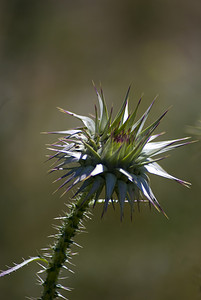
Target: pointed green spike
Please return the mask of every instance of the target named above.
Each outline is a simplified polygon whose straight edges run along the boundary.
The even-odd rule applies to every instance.
[[[147,181],[148,180],[141,176],[137,176],[133,175],[134,176],[137,183],[138,188],[139,188],[144,195],[158,211],[161,212],[167,217],[167,216],[157,200],[154,195]]]
[[[133,113],[130,116],[129,115],[127,119],[117,131],[116,133],[118,133],[124,130],[126,131],[130,130],[133,124],[136,117],[139,106],[142,98],[140,98],[136,107],[136,108]]]
[[[108,202],[111,198],[114,191],[114,189],[116,182],[117,179],[115,175],[111,173],[106,173],[105,177],[106,183],[106,193],[105,200],[108,200]]]
[[[117,146],[116,148],[118,149],[113,150],[113,151],[110,157],[110,161],[113,162],[111,163],[115,165],[115,160],[117,164],[118,162],[121,158],[120,159],[121,155],[120,154],[122,150],[122,147],[126,146],[124,145],[126,144],[122,144],[119,148],[119,145],[115,145]]]
[[[95,124],[93,120],[91,118],[84,116],[79,115],[69,111],[67,111],[59,107],[57,108],[62,112],[75,117],[82,121],[87,128],[91,134],[95,134]]]
[[[190,138],[188,137],[186,138],[176,140],[168,141],[153,143],[149,143],[148,146],[145,146],[145,153],[146,155],[151,157],[165,152],[170,151],[179,147],[184,146],[188,144],[190,144],[194,142],[194,141],[187,142],[178,144],[174,144],[178,141],[180,141],[185,140]],[[148,148],[148,147],[152,147],[152,149]],[[143,154],[144,156],[144,153]]]
[[[139,201],[139,190],[136,184],[131,182],[129,183],[128,184],[128,188],[127,186],[128,193],[130,200],[132,202],[132,206],[138,199]]]
[[[101,158],[99,154],[87,143],[83,141],[83,143],[87,149],[91,152],[91,155],[92,153],[94,157],[99,161]]]
[[[93,82],[94,88],[98,98],[100,111],[100,115],[99,128],[100,132],[102,132],[108,121],[108,113],[106,103],[103,96],[103,98],[101,98],[101,97],[94,83]]]
[[[101,186],[102,188],[104,184],[104,179],[102,177],[98,176],[96,176],[93,183],[91,188],[90,189],[90,190],[83,201],[83,203],[87,200],[91,198],[99,189],[100,191]]]
[[[90,143],[90,147],[91,145],[93,149],[94,148],[97,152],[97,145],[93,138],[90,137],[90,136],[84,128],[83,131],[86,135],[88,139],[87,141],[89,146]],[[85,142],[84,139],[79,139],[84,143]]]
[[[132,151],[127,154],[122,160],[123,163],[128,164],[126,163],[131,162],[136,158],[137,158],[139,154],[140,154],[142,149],[147,142],[149,137],[149,133],[146,134],[148,135],[144,137],[144,139],[137,144],[136,147],[134,147]]]
[[[80,182],[84,181],[84,180],[88,179],[90,173],[93,171],[94,167],[93,168],[90,164],[90,166],[82,167],[81,170],[82,170],[81,172],[75,180],[64,192],[61,196],[62,197],[65,193],[69,191],[76,185]]]
[[[99,198],[100,195],[102,191],[105,184],[105,183],[104,181],[102,185],[100,185],[100,186],[96,193],[94,200],[94,204],[93,207],[94,207]]]
[[[118,194],[120,207],[121,213],[121,221],[123,217],[123,215],[124,205],[126,197],[127,191],[127,185],[124,181],[120,180],[117,181],[118,190]]]
[[[167,110],[157,121],[152,124],[146,129],[144,130],[142,136],[141,134],[141,139],[139,138],[140,136],[139,134],[138,139],[138,143],[134,149],[125,157],[124,157],[123,161],[125,162],[129,160],[132,161],[137,158],[140,153],[141,153],[144,146],[145,146],[154,130],[155,130],[160,123],[160,120],[164,117],[167,112]]]
[[[99,123],[98,116],[97,107],[95,104],[95,135],[99,135]]]
[[[122,122],[120,123],[124,124],[127,120],[129,116],[128,109],[128,104],[129,98],[128,98],[125,108],[124,113],[122,117]]]
[[[153,132],[152,129],[154,128],[155,131],[155,128],[159,125],[162,118],[166,115],[169,110],[166,110],[158,119],[145,129],[137,134],[136,139],[136,140],[139,139],[143,138],[148,132]]]
[[[104,141],[111,133],[111,121],[113,109],[112,107],[111,109],[108,121],[104,129],[100,138],[100,141]]]
[[[115,129],[120,123],[120,126],[122,122],[123,124],[123,118],[127,103],[128,99],[131,86],[129,86],[128,91],[127,91],[125,99],[122,106],[114,120],[111,126],[112,129]]]
[[[147,157],[139,157],[139,159],[137,159],[135,165],[132,166],[132,165],[129,167],[134,167],[136,164],[140,166],[145,166],[155,162],[161,161],[162,160],[168,158],[168,155],[154,159],[147,159]]]
[[[101,97],[103,104],[103,114],[105,110],[105,113],[107,117],[108,120],[108,112],[106,103],[103,91],[101,84],[100,82],[100,91]]]
[[[132,126],[131,131],[131,132],[135,130],[136,134],[136,136],[141,132],[144,125],[147,119],[153,105],[156,99],[156,96],[146,111],[138,121]]]
[[[112,154],[113,148],[113,141],[111,136],[110,136],[104,146],[103,150],[101,154],[101,159],[103,160],[107,157],[108,157]]]
[[[134,123],[138,110],[140,104],[142,99],[142,97],[141,97],[138,102],[136,107],[134,111],[131,115],[126,124],[125,129],[127,130],[131,128],[133,123]]]
[[[81,186],[73,196],[74,199],[79,193],[80,193],[84,190],[91,184],[92,184],[93,180],[90,178],[89,178],[85,180]]]
[[[121,147],[120,149],[119,147],[119,151],[117,155],[117,159],[118,161],[122,161],[123,157],[124,158],[126,152],[127,152],[129,145],[128,147],[127,143],[123,143]]]
[[[175,177],[167,173],[158,163],[154,162],[152,163],[151,163],[145,166],[145,168],[149,173],[153,174],[170,179],[174,180],[183,185],[189,188],[191,185],[191,183],[185,181]]]
[[[132,216],[134,211],[134,207],[135,201],[139,199],[139,190],[136,185],[132,183],[128,183],[127,188],[128,192],[127,193],[127,197],[130,205],[131,211],[131,222],[132,220]]]

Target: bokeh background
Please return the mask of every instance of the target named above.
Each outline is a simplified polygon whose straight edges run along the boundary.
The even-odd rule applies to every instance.
[[[0,269],[5,269],[5,266],[37,254],[39,250],[52,242],[47,236],[55,232],[52,228],[53,218],[61,214],[72,193],[62,198],[59,193],[52,194],[57,186],[51,184],[56,175],[46,175],[50,164],[44,163],[47,152],[45,144],[54,141],[55,136],[40,135],[41,131],[62,130],[81,125],[79,121],[60,113],[56,108],[57,106],[82,114],[93,113],[97,100],[91,81],[95,81],[98,86],[101,80],[109,107],[114,105],[114,111],[118,110],[129,84],[132,83],[130,107],[134,108],[139,97],[144,93],[141,113],[147,107],[155,96],[160,94],[150,117],[149,123],[172,105],[171,109],[160,126],[160,131],[166,131],[165,139],[182,137],[188,135],[188,125],[193,126],[201,115],[201,2],[197,0],[192,1],[128,0],[121,1],[109,0],[96,1],[40,0],[1,0],[0,5],[0,138],[1,142],[0,237]],[[155,176],[151,176],[153,190],[170,218],[169,220],[153,210],[149,211],[148,207],[141,207],[141,212],[136,211],[131,223],[129,209],[126,208],[124,221],[120,223],[119,208],[114,211],[110,206],[108,212],[101,221],[101,206],[94,208],[92,220],[86,223],[88,234],[79,235],[76,240],[84,249],[73,249],[80,254],[73,258],[75,274],[69,273],[64,285],[71,286],[75,290],[66,296],[71,299],[101,299],[110,300],[153,299],[157,300],[182,299],[201,299],[201,200],[200,193],[201,147],[199,142],[171,153],[171,157],[162,162],[163,167],[172,174],[193,183],[191,191],[175,183]],[[41,289],[36,283],[35,273],[40,268],[34,263],[0,280],[0,291],[1,299],[23,299],[27,296],[39,297]]]

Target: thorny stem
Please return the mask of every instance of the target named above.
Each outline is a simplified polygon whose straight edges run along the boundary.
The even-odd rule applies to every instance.
[[[83,201],[87,193],[83,193],[77,201],[71,204],[70,213],[66,215],[61,228],[58,240],[55,245],[53,250],[53,254],[50,260],[46,271],[47,277],[43,284],[44,289],[43,294],[40,300],[51,300],[57,298],[58,295],[57,288],[59,288],[58,281],[58,277],[61,269],[64,265],[68,258],[68,254],[67,252],[70,248],[71,244],[73,243],[72,239],[75,235],[79,227],[81,221],[84,217],[84,214],[89,206],[89,200],[83,202]]]

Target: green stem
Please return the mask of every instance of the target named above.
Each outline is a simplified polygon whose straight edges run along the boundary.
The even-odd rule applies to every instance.
[[[73,242],[72,239],[75,235],[79,227],[81,221],[84,217],[85,212],[89,206],[89,199],[83,203],[83,200],[86,195],[84,192],[77,201],[71,204],[70,213],[66,215],[66,218],[64,219],[62,227],[61,226],[59,237],[53,249],[53,254],[50,260],[46,271],[47,275],[46,279],[43,284],[44,289],[42,297],[39,299],[44,300],[50,300],[55,299],[58,295],[57,288],[62,287],[58,283],[58,278],[60,271],[62,267],[68,259],[68,251],[70,247]]]

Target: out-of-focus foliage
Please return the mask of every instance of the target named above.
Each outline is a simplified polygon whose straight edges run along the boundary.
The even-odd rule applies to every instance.
[[[1,182],[0,221],[0,268],[21,261],[21,257],[35,256],[40,249],[50,242],[46,237],[54,232],[51,227],[52,219],[60,214],[68,200],[68,195],[60,199],[58,194],[51,195],[56,188],[50,184],[54,176],[46,176],[48,165],[44,163],[46,151],[44,144],[50,142],[50,137],[40,135],[40,131],[62,130],[81,125],[76,121],[61,115],[55,108],[58,106],[85,115],[92,113],[96,97],[91,84],[92,78],[97,84],[101,80],[110,106],[114,103],[114,110],[119,107],[128,85],[132,82],[131,99],[136,99],[136,103],[129,103],[134,108],[142,91],[146,96],[142,106],[142,112],[154,97],[159,94],[152,120],[172,104],[173,106],[161,126],[161,130],[167,131],[166,138],[179,138],[185,135],[186,125],[194,125],[201,110],[201,87],[200,83],[201,69],[201,1],[147,1],[116,1],[112,0],[94,1],[49,1],[1,0],[0,5],[0,100]],[[68,285],[76,289],[68,296],[72,299],[146,299],[150,297],[156,300],[163,299],[199,299],[201,282],[201,245],[200,234],[201,228],[200,169],[201,165],[200,144],[196,143],[173,153],[167,162],[161,163],[167,171],[192,183],[192,189],[188,190],[161,179],[151,178],[154,190],[170,219],[169,221],[147,208],[143,208],[140,214],[136,210],[133,223],[127,218],[120,224],[118,213],[114,213],[110,207],[106,216],[100,221],[101,209],[95,207],[93,219],[87,225],[88,234],[79,236],[77,241],[84,247],[74,259],[76,275],[69,274]],[[30,266],[16,273],[0,280],[1,299],[23,299],[25,295],[38,297],[41,288],[35,285],[37,267]],[[126,208],[125,215],[130,213]]]

